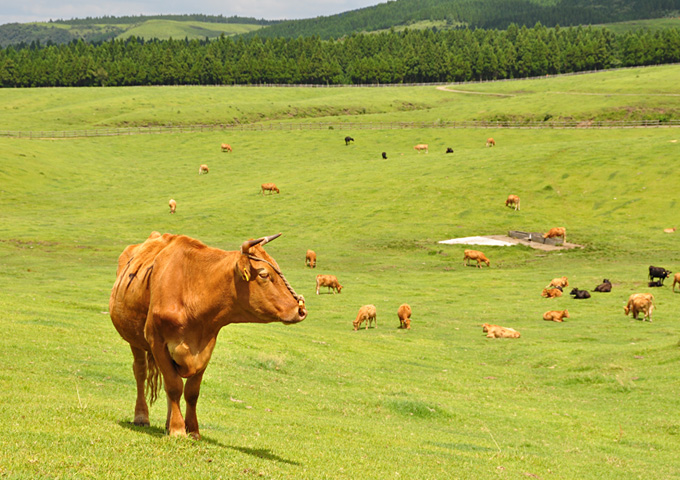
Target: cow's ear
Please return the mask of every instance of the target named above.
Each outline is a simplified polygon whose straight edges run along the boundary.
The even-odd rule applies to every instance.
[[[249,259],[247,254],[242,253],[239,258],[235,265],[236,273],[239,277],[248,282],[252,279],[250,259]]]

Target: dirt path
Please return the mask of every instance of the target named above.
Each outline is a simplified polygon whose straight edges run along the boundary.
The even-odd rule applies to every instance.
[[[489,238],[503,241],[516,244],[521,244],[536,249],[546,251],[553,251],[569,249],[576,248],[584,248],[584,246],[577,244],[569,243],[565,242],[564,244],[560,245],[554,245],[544,244],[536,242],[532,242],[525,240],[514,238],[504,235],[491,235],[485,237]]]
[[[680,94],[672,93],[605,93],[583,92],[572,92],[548,91],[543,93],[555,95],[568,95],[591,96],[650,96],[673,97],[680,97]],[[515,97],[515,94],[505,94],[462,90],[453,89],[443,86],[437,86],[436,88],[441,91],[456,93],[495,96],[502,97]]]

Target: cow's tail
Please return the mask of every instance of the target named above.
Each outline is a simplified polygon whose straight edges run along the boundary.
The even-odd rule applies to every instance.
[[[147,376],[145,393],[149,404],[153,405],[157,399],[160,388],[162,385],[162,377],[159,369],[151,352],[147,352]]]

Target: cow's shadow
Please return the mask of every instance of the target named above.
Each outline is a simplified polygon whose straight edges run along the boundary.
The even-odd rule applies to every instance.
[[[202,435],[198,442],[205,443],[219,447],[232,449],[248,455],[263,459],[291,465],[300,466],[300,463],[283,458],[273,453],[267,449],[256,449],[229,445],[225,445],[218,441]],[[136,425],[132,422],[126,421],[119,421],[118,424],[122,427],[132,431],[146,434],[158,438],[162,438],[166,436],[165,428],[150,426],[140,426]]]

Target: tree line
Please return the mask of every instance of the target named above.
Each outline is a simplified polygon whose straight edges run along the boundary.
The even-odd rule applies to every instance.
[[[161,40],[145,41],[135,38],[91,44],[80,41],[59,45],[42,45],[38,43],[0,49],[0,87],[93,86],[254,84],[261,83],[288,84],[344,84],[445,82],[517,78],[621,67],[680,62],[680,28],[655,31],[639,30],[617,35],[604,28],[584,27],[550,28],[537,23],[532,29],[513,24],[506,30],[461,29],[434,32],[430,30],[389,31],[378,34],[355,34],[339,40],[323,40],[317,36],[292,39],[233,38],[222,36],[216,40]]]
[[[259,36],[269,38],[319,35],[322,39],[339,38],[354,32],[371,32],[421,21],[446,22],[446,28],[455,28],[458,24],[469,28],[506,29],[512,23],[531,26],[537,23],[550,27],[558,25],[567,26],[602,24],[633,20],[678,16],[680,9],[680,0],[453,0],[396,0],[331,16],[289,21],[269,26],[257,32]]]

